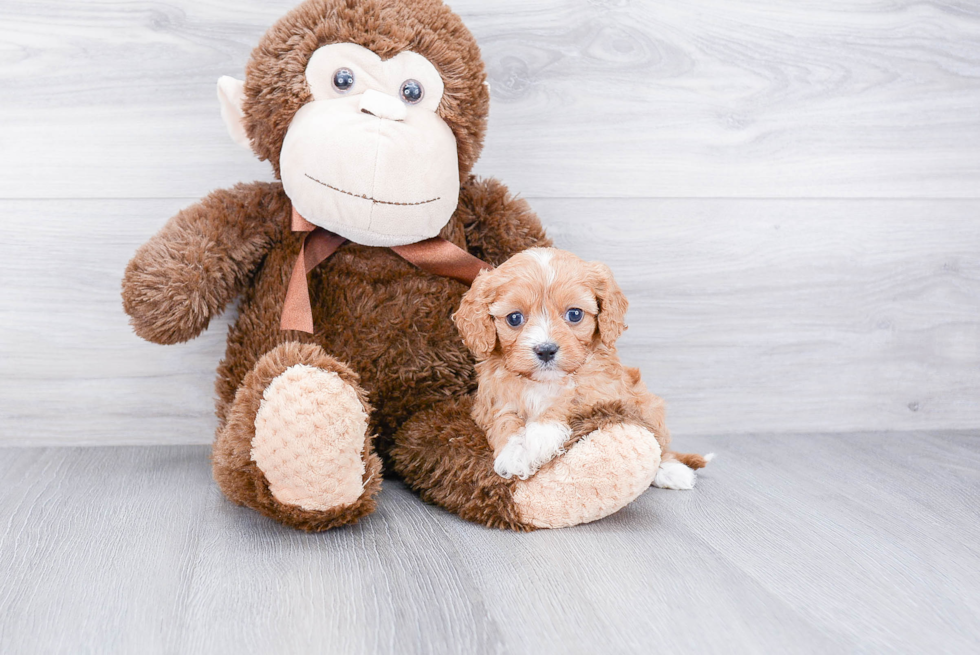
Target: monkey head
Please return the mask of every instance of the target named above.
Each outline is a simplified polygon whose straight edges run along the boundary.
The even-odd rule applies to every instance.
[[[483,65],[475,41],[458,17],[438,0],[307,0],[273,26],[254,51],[243,82],[224,76],[217,85],[222,114],[232,137],[271,163],[295,209],[308,221],[365,246],[394,246],[417,242],[437,235],[450,219],[457,206],[460,180],[470,173],[481,148],[489,100]]]

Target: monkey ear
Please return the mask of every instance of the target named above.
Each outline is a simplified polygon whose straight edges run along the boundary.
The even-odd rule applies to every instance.
[[[599,335],[603,344],[611,348],[627,327],[624,320],[628,307],[628,301],[614,278],[610,269],[606,264],[599,262],[590,262],[593,275],[593,283],[599,307],[599,312],[597,320]]]
[[[250,142],[245,129],[243,106],[245,97],[244,88],[244,82],[228,76],[222,76],[218,81],[217,89],[221,110],[221,114],[230,135],[233,140],[240,145],[251,150]]]
[[[478,360],[483,360],[490,356],[496,347],[496,329],[489,308],[499,285],[495,279],[498,274],[494,271],[482,271],[475,279],[470,289],[463,297],[460,307],[452,317],[465,344]]]

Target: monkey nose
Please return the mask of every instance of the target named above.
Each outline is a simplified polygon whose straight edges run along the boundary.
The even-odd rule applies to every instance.
[[[551,361],[555,356],[559,349],[559,347],[556,343],[550,342],[549,343],[545,343],[534,346],[533,351],[539,360],[544,363]]]
[[[372,89],[368,89],[362,94],[359,106],[359,111],[381,118],[396,121],[401,121],[405,119],[407,115],[407,109],[405,104],[395,97]]]

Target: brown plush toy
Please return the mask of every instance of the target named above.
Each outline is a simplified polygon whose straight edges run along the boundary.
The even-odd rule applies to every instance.
[[[382,463],[426,499],[478,524],[518,530],[569,525],[599,518],[623,507],[652,483],[662,455],[656,439],[637,419],[607,411],[580,420],[581,439],[563,456],[528,480],[506,479],[493,472],[493,450],[470,416],[475,364],[450,318],[476,271],[530,247],[551,245],[534,214],[499,182],[469,175],[481,149],[490,98],[477,44],[457,16],[437,0],[307,0],[274,25],[253,52],[244,83],[226,77],[219,81],[219,98],[231,135],[271,164],[279,182],[243,184],[216,192],[172,218],[131,260],[123,282],[123,303],[138,336],[169,345],[195,338],[235,297],[242,297],[216,383],[218,426],[212,457],[215,480],[230,499],[291,526],[313,532],[351,523],[371,512],[382,483]]]

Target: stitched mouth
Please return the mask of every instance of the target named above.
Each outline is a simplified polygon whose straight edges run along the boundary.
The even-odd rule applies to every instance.
[[[440,197],[417,202],[398,202],[379,200],[366,195],[358,194],[341,189],[321,181],[313,177],[308,174],[304,174],[308,179],[337,192],[354,197],[369,200],[374,203],[386,205],[407,206],[415,206],[427,204],[440,200]]]

